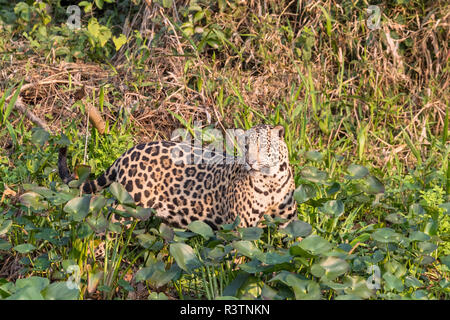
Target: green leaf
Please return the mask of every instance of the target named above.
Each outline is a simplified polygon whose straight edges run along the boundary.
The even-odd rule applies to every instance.
[[[73,220],[79,222],[81,221],[88,215],[90,207],[91,195],[86,195],[84,196],[75,198],[69,201],[63,208],[64,212],[68,213]]]
[[[24,288],[28,286],[37,288],[40,292],[41,291],[50,284],[49,280],[46,278],[36,276],[32,276],[27,278],[19,279],[16,282],[16,287],[17,289]]]
[[[298,276],[285,271],[282,271],[268,282],[279,281],[292,288],[294,292],[296,300],[316,300],[321,298],[320,286],[317,282],[310,280],[304,280],[299,278]]]
[[[125,211],[133,217],[140,220],[145,221],[149,219],[154,209],[150,208],[137,207],[135,208],[130,207],[127,205],[122,206],[124,207]]]
[[[284,263],[289,262],[291,261],[293,257],[291,255],[287,254],[281,254],[277,252],[265,252],[267,253],[259,254],[257,258],[262,262],[268,265],[276,265]]]
[[[197,220],[190,223],[187,228],[193,232],[200,235],[207,240],[212,237],[214,237],[214,233],[212,229],[209,225],[202,221],[198,220]]]
[[[195,254],[193,249],[189,245],[182,243],[172,243],[169,248],[170,253],[177,263],[179,267],[188,273],[192,273],[194,269],[198,268],[202,265]]]
[[[41,147],[47,142],[50,136],[49,132],[40,127],[35,127],[37,128],[32,128],[32,134],[31,141],[35,144]]]
[[[102,196],[96,196],[92,197],[90,204],[89,212],[97,213],[98,212],[104,208],[105,208],[107,201],[105,200],[107,199]]]
[[[405,279],[405,284],[407,287],[416,288],[423,287],[423,283],[421,281],[416,278],[412,276],[406,276]]]
[[[367,286],[366,280],[359,276],[345,276],[343,282],[343,284],[347,286],[347,288],[343,290],[347,294],[354,295],[363,299],[367,299],[373,296],[374,292],[370,289]]]
[[[322,212],[328,215],[335,217],[340,217],[344,212],[344,203],[340,200],[330,200],[326,202],[318,209]]]
[[[0,250],[7,251],[13,246],[7,241],[0,238]]]
[[[386,290],[390,291],[395,290],[398,292],[402,292],[404,288],[404,286],[401,280],[397,277],[388,272],[385,272],[382,277],[385,281],[385,286]]]
[[[320,170],[315,167],[307,166],[300,173],[303,179],[307,180],[311,182],[321,184],[325,184],[328,176],[326,172]]]
[[[260,239],[262,234],[263,234],[263,230],[262,228],[254,227],[250,227],[246,228],[238,228],[238,230],[241,236],[242,240],[246,240],[251,241],[258,240]]]
[[[13,247],[13,249],[20,253],[24,254],[33,251],[36,247],[34,245],[26,243],[25,243]]]
[[[400,241],[401,237],[401,235],[395,232],[393,229],[389,228],[381,228],[376,230],[376,231],[372,233],[372,237],[373,239],[382,243],[395,243]]]
[[[175,264],[168,270],[165,270],[165,265],[161,260],[147,267],[143,268],[138,271],[135,276],[135,282],[144,281],[149,281],[151,285],[152,285],[158,288],[168,283],[179,276],[181,271]]]
[[[15,293],[10,296],[5,299],[7,300],[44,300],[44,298],[40,292],[39,288],[31,286],[27,286],[16,291]]]
[[[324,271],[324,275],[328,280],[332,281],[336,279],[338,277],[346,273],[349,269],[349,264],[344,260],[340,258],[334,257],[327,257],[320,262],[320,266],[322,267]]]
[[[243,240],[241,241],[235,241],[232,243],[233,249],[234,247],[237,251],[237,252],[247,257],[252,258],[257,258],[261,256],[262,255],[262,251],[257,248],[252,242]]]
[[[305,202],[315,197],[316,195],[316,191],[314,187],[310,185],[306,184],[301,184],[294,192],[294,198],[296,202],[300,204]]]
[[[345,176],[346,179],[361,179],[365,177],[369,174],[369,170],[365,167],[361,165],[354,164],[350,164],[347,170],[350,174]]]
[[[305,156],[308,160],[312,161],[317,162],[321,161],[323,158],[323,154],[317,151],[312,150],[307,152],[306,152]]]
[[[172,228],[163,223],[161,223],[159,229],[160,234],[163,239],[169,242],[173,240],[174,238],[174,232]]]
[[[48,207],[46,202],[42,200],[42,198],[38,193],[34,192],[28,192],[23,194],[19,197],[19,199],[20,203],[26,207],[31,208],[35,210],[42,210],[47,208]]]
[[[390,273],[399,278],[406,274],[407,270],[405,266],[401,263],[395,260],[391,260],[384,264],[384,266],[386,271]]]
[[[429,254],[437,249],[439,247],[435,244],[430,242],[419,242],[418,245],[419,250],[423,253],[428,254]]]
[[[329,187],[328,187],[326,191],[327,195],[327,196],[331,196],[335,194],[341,190],[341,185],[339,183],[335,182]]]
[[[444,209],[444,212],[442,213],[449,215],[450,215],[450,202],[445,202],[447,203],[443,203],[439,205],[438,206],[438,207]]]
[[[104,217],[103,213],[99,212],[100,213],[95,213],[90,216],[86,219],[87,224],[97,233],[101,233],[105,231],[108,227],[109,225],[109,221]]]
[[[15,104],[20,93],[20,90],[23,84],[23,79],[20,83],[13,96],[10,100],[4,112],[3,117],[3,123],[5,123],[11,112]],[[27,6],[28,8],[28,5]]]
[[[77,300],[79,296],[79,290],[77,289],[69,288],[68,282],[64,281],[65,282],[55,282],[51,284],[46,288],[44,290],[42,293],[46,300]]]
[[[396,213],[392,213],[388,215],[385,219],[389,222],[393,224],[401,224],[405,222],[407,220],[404,217]]]
[[[90,175],[91,171],[91,167],[87,165],[78,165],[75,169],[78,178],[77,182],[78,180],[79,185],[80,185],[88,179]]]
[[[332,246],[328,241],[321,237],[317,235],[312,234],[301,241],[299,245],[301,248],[309,252],[314,255],[322,254],[327,252],[331,250]]]
[[[13,220],[5,220],[0,222],[0,235],[6,234],[12,225]]]
[[[450,267],[450,255],[445,255],[447,256],[440,257],[440,259],[441,263],[445,264],[449,269]]]
[[[100,9],[104,9],[103,8],[104,1],[102,0],[95,0],[95,2],[96,6]]]
[[[280,230],[282,233],[287,234],[294,238],[300,237],[304,238],[311,234],[312,230],[312,226],[309,224],[305,222],[297,220],[293,220],[284,228]]]
[[[385,189],[383,183],[377,178],[373,176],[367,176],[364,180],[364,182],[362,186],[363,191],[369,194],[377,194],[384,193]]]
[[[118,50],[127,42],[127,38],[124,34],[120,34],[120,36],[118,37],[113,36],[112,39],[116,49],[116,51],[120,51]]]
[[[120,204],[125,205],[129,205],[134,206],[135,204],[134,200],[120,183],[114,182],[110,185],[109,189],[110,191],[118,201]]]

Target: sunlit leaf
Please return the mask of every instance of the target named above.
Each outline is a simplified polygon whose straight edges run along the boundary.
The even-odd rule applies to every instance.
[[[174,243],[170,245],[169,250],[171,255],[175,260],[180,268],[189,273],[191,273],[195,269],[201,266],[201,264],[194,252],[194,250],[189,245],[182,243]]]

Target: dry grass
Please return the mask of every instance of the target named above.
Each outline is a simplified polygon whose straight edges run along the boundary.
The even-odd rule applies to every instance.
[[[393,152],[410,164],[415,162],[402,137],[402,129],[426,148],[427,143],[425,128],[430,124],[432,134],[439,136],[442,132],[445,109],[449,101],[449,5],[443,0],[405,6],[389,4],[380,5],[383,16],[381,29],[369,30],[366,25],[368,3],[359,0],[354,6],[351,1],[252,1],[229,2],[230,7],[222,11],[213,6],[202,28],[219,28],[229,37],[221,49],[215,51],[207,47],[201,51],[196,49],[173,24],[182,18],[181,10],[189,1],[177,1],[176,8],[164,9],[149,0],[122,28],[122,32],[130,37],[136,29],[147,41],[147,50],[141,50],[132,39],[112,59],[114,70],[108,66],[78,61],[74,63],[60,62],[50,54],[45,56],[33,55],[23,59],[3,60],[0,76],[1,91],[13,82],[22,79],[31,86],[22,93],[23,100],[39,116],[47,121],[50,127],[58,131],[63,123],[78,116],[79,110],[69,108],[74,101],[73,94],[82,84],[86,87],[88,95],[98,97],[99,87],[106,86],[105,100],[115,106],[116,110],[105,110],[104,117],[113,121],[117,110],[125,108],[132,110],[132,120],[136,130],[137,140],[149,140],[160,137],[168,138],[172,130],[181,125],[168,111],[181,115],[187,120],[206,122],[208,116],[223,126],[233,126],[244,113],[252,121],[259,122],[257,114],[270,115],[279,104],[307,104],[307,131],[314,146],[318,140],[323,141],[320,148],[329,148],[333,141],[346,138],[356,141],[355,133],[365,124],[369,125],[368,143],[375,154],[385,154],[383,162],[392,161]],[[310,30],[312,41],[309,60],[302,39],[307,36],[306,30]],[[319,130],[318,122],[331,115],[331,123],[328,132]],[[330,21],[331,33],[327,33],[327,20],[324,10],[332,17]],[[382,136],[377,134],[378,128],[385,128],[388,133]],[[292,90],[300,88],[299,95],[293,100]],[[369,160],[380,161],[379,157],[368,154]],[[222,89],[225,102],[221,102],[219,96]],[[351,124],[352,132],[342,122]],[[316,108],[311,102],[313,92]]]

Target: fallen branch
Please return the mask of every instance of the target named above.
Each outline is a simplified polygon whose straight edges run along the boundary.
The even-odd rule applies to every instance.
[[[27,109],[27,108],[24,104],[21,97],[19,95],[14,106],[17,110],[23,114],[31,121],[45,130],[50,133],[52,132],[46,122],[37,116],[31,111]]]

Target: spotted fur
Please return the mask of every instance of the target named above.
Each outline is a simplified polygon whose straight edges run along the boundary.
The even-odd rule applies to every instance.
[[[241,158],[192,146],[185,142],[159,141],[136,145],[127,151],[120,157],[102,174],[95,180],[85,181],[80,187],[84,193],[95,193],[108,186],[115,181],[123,185],[132,197],[137,205],[155,209],[157,215],[173,226],[185,227],[194,220],[201,220],[216,228],[221,224],[233,222],[238,213],[241,219],[240,227],[256,226],[264,214],[290,219],[294,218],[296,209],[293,193],[295,187],[292,170],[289,164],[287,147],[284,141],[284,128],[280,126],[259,125],[245,132],[245,157]],[[60,149],[58,165],[61,178],[67,184],[72,178],[67,167],[66,148]]]

